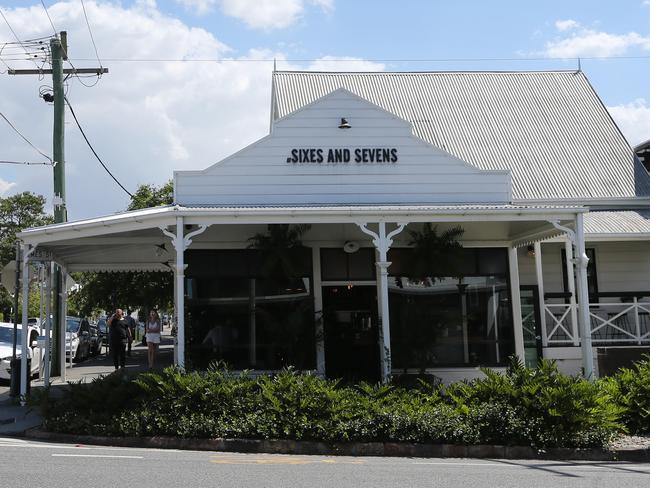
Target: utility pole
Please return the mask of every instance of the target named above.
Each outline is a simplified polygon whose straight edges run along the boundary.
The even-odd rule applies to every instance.
[[[50,39],[50,46],[52,61],[52,69],[8,69],[8,75],[39,75],[52,74],[53,100],[45,100],[54,102],[53,127],[53,159],[55,164],[53,169],[54,189],[53,203],[55,223],[67,222],[67,212],[65,190],[65,132],[64,128],[65,120],[65,111],[64,74],[95,74],[99,75],[109,73],[107,68],[78,68],[64,69],[63,62],[68,59],[67,31],[61,31],[59,37]],[[66,283],[65,277],[62,275],[60,266],[55,265],[53,279],[54,283],[53,290],[54,301],[52,327],[51,355],[52,365],[50,370],[56,377],[56,372],[61,370],[61,366],[65,364],[65,358],[61,358],[61,342],[64,338],[63,331],[65,321],[61,317],[64,308],[60,298]]]

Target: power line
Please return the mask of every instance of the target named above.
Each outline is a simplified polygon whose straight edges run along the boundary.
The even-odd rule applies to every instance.
[[[13,130],[29,145],[42,156],[49,160],[52,165],[55,164],[52,158],[50,157],[39,149],[21,133],[9,119],[0,111],[0,115]]]
[[[470,58],[388,58],[362,59],[362,61],[371,62],[388,62],[401,63],[405,62],[416,63],[447,62],[486,62],[509,61],[556,61],[599,60],[641,60],[650,59],[650,55],[640,55],[638,56],[602,56],[568,57],[500,57]],[[197,58],[193,59],[177,58],[103,58],[107,62],[168,62],[191,63],[195,62],[216,63],[271,63],[275,60],[270,58],[246,59],[224,58]],[[279,63],[289,63],[325,61],[330,62],[339,62],[343,63],[347,62],[356,61],[348,58],[329,58],[324,60],[316,58],[303,59],[288,59],[276,60]],[[94,61],[94,58],[75,58],[74,61]]]
[[[0,14],[14,36],[16,40],[23,48],[27,53],[27,49],[24,47],[23,43],[17,35],[16,33],[9,22],[4,14],[3,10],[0,7]],[[32,60],[37,67],[38,68],[40,68],[36,62]]]
[[[102,68],[102,64],[99,56],[98,51],[91,28],[89,23],[85,6],[84,1],[85,0],[81,0],[81,3],[85,19],[88,29],[92,43],[94,48],[98,63]]]
[[[44,2],[44,0],[41,0],[41,3],[43,7],[48,18],[50,24],[54,32],[55,36],[57,35],[57,32],[55,27],[50,16],[47,8]]]
[[[127,190],[111,172],[99,156],[88,139],[76,116],[76,115],[67,97],[65,97],[65,102],[66,102],[75,121],[84,139],[94,155],[105,170],[118,185],[123,190],[132,198],[135,196]]]
[[[44,162],[24,162],[16,161],[0,160],[0,164],[24,165],[37,165],[54,166],[55,164],[56,163]]]
[[[50,16],[47,8],[43,0],[41,0],[41,4],[49,20],[51,26],[53,30],[55,38],[59,38],[59,34]],[[70,59],[67,52],[67,45],[61,44],[63,52],[64,58],[70,65],[73,69],[77,69],[76,68]],[[92,87],[96,85],[101,77],[101,75],[96,75],[97,77],[95,83],[89,84],[84,83],[79,76],[75,74],[75,76],[79,82],[79,83],[86,87]],[[85,15],[85,6],[84,8],[84,17]],[[91,40],[92,38],[92,32],[91,34]],[[94,44],[94,38],[93,40],[93,46]],[[86,21],[87,23],[87,16]]]

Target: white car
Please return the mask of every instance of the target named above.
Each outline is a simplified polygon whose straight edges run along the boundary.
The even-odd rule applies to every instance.
[[[14,323],[0,322],[0,380],[10,380],[10,364],[13,352]],[[38,373],[40,368],[41,351],[36,342],[39,335],[39,329],[27,326],[29,335],[28,340],[29,348],[28,346],[27,356],[31,360],[31,374],[34,375]],[[18,332],[16,353],[17,357],[21,358],[22,344],[22,324],[18,324]]]
[[[66,331],[65,340],[66,362],[72,355],[73,361],[78,362],[91,356],[92,350],[92,343],[90,333],[90,325],[88,320],[76,317],[66,316]]]

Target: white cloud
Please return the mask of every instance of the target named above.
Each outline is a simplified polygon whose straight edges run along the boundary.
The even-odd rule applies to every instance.
[[[334,0],[174,0],[187,10],[199,15],[204,15],[214,11],[218,5],[223,14],[237,19],[243,22],[249,27],[255,29],[269,30],[286,28],[292,25],[302,17],[308,4],[318,7],[324,12],[328,14],[334,10]]]
[[[639,98],[630,103],[621,105],[607,107],[612,116],[631,145],[633,146],[650,139],[650,108],[645,99]]]
[[[205,30],[191,27],[159,11],[152,0],[143,0],[132,6],[86,0],[86,7],[100,55],[109,71],[94,88],[84,88],[74,79],[70,81],[68,96],[91,142],[118,179],[132,192],[141,183],[160,184],[170,179],[174,169],[202,169],[268,134],[272,62],[249,62],[253,59],[277,59],[282,69],[324,69],[332,58],[325,57],[305,67],[286,63],[282,51],[255,50],[233,57],[231,48]],[[71,220],[120,211],[126,207],[128,198],[101,168],[84,142],[68,112],[66,116],[66,168],[69,216]],[[38,98],[39,87],[49,83],[36,77],[18,77],[0,76],[0,109],[40,148],[49,153],[52,135],[52,107]],[[69,54],[77,67],[97,65],[78,0],[63,0],[48,8],[56,27],[68,29]],[[10,183],[5,192],[35,191],[50,199],[52,194],[52,171],[46,166],[12,167],[0,166],[0,179]],[[51,28],[40,3],[33,0],[33,7],[4,11],[15,30],[24,39],[50,35]],[[0,126],[0,145],[3,159],[22,161],[37,160],[33,150],[5,127]],[[375,70],[383,66],[350,57],[345,63],[332,64],[331,68]],[[111,58],[156,59],[218,59],[222,62],[116,62]],[[0,39],[12,38],[3,22],[0,26]]]
[[[7,181],[1,178],[0,179],[0,196],[4,195],[6,193],[13,187],[17,184],[16,183]]]
[[[643,36],[635,32],[620,34],[614,34],[581,27],[577,22],[570,20],[556,22],[556,27],[561,31],[572,30],[571,36],[561,38],[557,38],[546,43],[543,54],[550,57],[559,58],[592,57],[598,57],[619,56],[634,48],[639,48],[645,50],[650,50],[650,36]]]
[[[269,30],[286,28],[294,24],[303,16],[307,3],[320,8],[324,13],[330,13],[334,7],[334,0],[219,0],[222,13],[242,21],[249,27],[255,29]]]
[[[314,71],[357,71],[361,72],[380,71],[385,70],[385,64],[364,60],[360,58],[349,57],[324,56],[312,62],[307,69]]]
[[[329,13],[333,12],[334,8],[334,0],[310,0],[311,3],[316,6],[320,7],[324,12]]]
[[[221,0],[221,9],[224,14],[238,19],[242,21],[248,26],[255,29],[279,29],[288,27],[297,21],[303,13],[304,9],[304,4],[303,0]]]
[[[559,20],[555,22],[555,27],[560,31],[565,31],[574,29],[579,28],[580,24],[574,20],[570,19],[566,19],[568,20]]]
[[[204,15],[213,11],[216,4],[218,0],[175,0],[186,8],[186,9],[195,13],[198,15]]]

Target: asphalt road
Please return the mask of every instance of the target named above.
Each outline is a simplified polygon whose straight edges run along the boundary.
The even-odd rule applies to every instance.
[[[252,487],[329,487],[341,488],[348,487],[443,487],[447,488],[526,487],[622,487],[629,488],[650,486],[650,464],[600,462],[516,461],[452,459],[302,456],[251,454],[103,447],[45,443],[13,438],[0,438],[0,488],[21,486],[81,488],[150,487]]]

